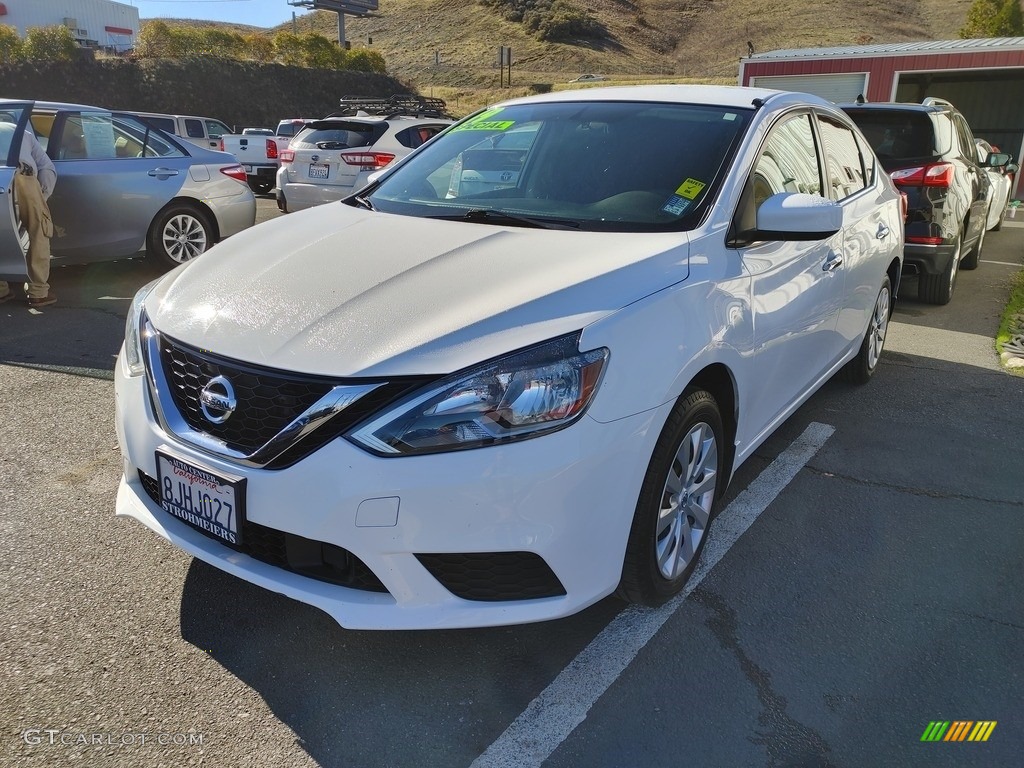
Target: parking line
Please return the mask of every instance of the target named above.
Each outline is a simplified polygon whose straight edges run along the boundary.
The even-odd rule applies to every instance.
[[[989,264],[1003,265],[1018,268],[1024,266],[1024,264],[1020,263],[1012,263],[1000,261],[987,260],[983,259],[979,261],[982,263]]]
[[[700,561],[682,592],[657,609],[631,605],[613,619],[591,642],[527,707],[516,719],[472,764],[471,768],[538,768],[585,718],[595,702],[615,681],[647,643],[732,546],[825,443],[835,430],[832,426],[814,422],[716,517],[713,532],[709,537]]]

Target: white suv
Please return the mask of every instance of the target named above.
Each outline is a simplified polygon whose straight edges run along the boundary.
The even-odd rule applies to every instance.
[[[403,116],[368,116],[360,116],[327,118],[309,123],[292,139],[288,149],[281,152],[276,191],[278,207],[286,213],[341,199],[366,184],[370,174],[405,156],[452,123],[450,119]]]

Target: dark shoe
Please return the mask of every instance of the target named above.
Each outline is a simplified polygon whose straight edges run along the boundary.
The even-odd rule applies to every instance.
[[[57,299],[56,295],[50,291],[45,297],[28,297],[28,304],[30,308],[37,308],[50,305],[56,303]]]
[[[0,297],[0,305],[14,298],[14,291],[9,291],[8,293]]]

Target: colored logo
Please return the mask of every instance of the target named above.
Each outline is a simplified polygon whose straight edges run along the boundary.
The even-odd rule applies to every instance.
[[[927,726],[920,740],[924,742],[950,741],[955,742],[961,742],[965,741],[976,742],[988,741],[998,721],[932,721]]]

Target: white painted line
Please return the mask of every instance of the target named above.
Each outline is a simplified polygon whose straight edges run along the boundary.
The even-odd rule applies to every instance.
[[[104,300],[125,301],[131,301],[133,297],[102,296],[97,298],[100,300]]]
[[[1002,265],[1011,267],[1018,268],[1024,267],[1024,263],[1012,263],[1000,261],[984,260],[980,260],[981,263],[990,264]]]
[[[797,439],[718,515],[700,561],[682,592],[657,609],[631,605],[614,618],[591,642],[472,764],[471,768],[538,768],[586,717],[589,710],[738,539],[835,432],[831,425],[811,423]]]

